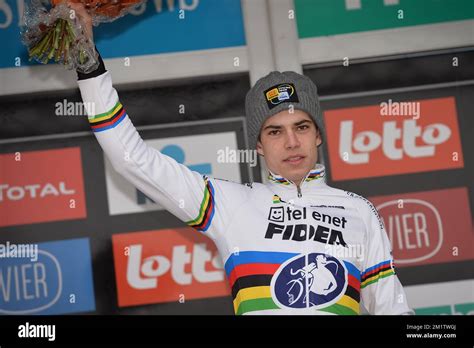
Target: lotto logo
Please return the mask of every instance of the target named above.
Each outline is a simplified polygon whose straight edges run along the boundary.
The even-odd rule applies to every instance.
[[[324,116],[328,135],[328,146],[331,170],[333,180],[344,180],[418,172],[443,169],[460,168],[464,167],[455,103],[455,99],[451,97],[414,101],[420,107],[420,114],[416,117],[381,113],[381,105],[332,110],[326,111]]]
[[[222,296],[228,296],[230,292],[228,288],[221,260],[213,243],[206,237],[189,228],[182,228],[178,229],[122,234],[113,236],[113,244],[119,306],[127,306],[151,303],[170,302],[183,302],[188,299]]]
[[[224,278],[223,272],[219,270],[209,272],[205,270],[205,265],[207,261],[211,261],[211,264],[217,269],[222,269],[222,266],[217,257],[211,258],[211,253],[207,251],[205,244],[194,244],[192,252],[188,252],[185,245],[174,246],[172,249],[172,256],[170,260],[166,256],[160,255],[155,255],[144,258],[142,256],[142,244],[130,245],[127,267],[127,281],[134,289],[149,289],[156,288],[158,284],[158,278],[171,271],[171,276],[176,283],[182,285],[190,285],[194,279],[199,282],[204,283],[222,281]],[[187,273],[184,266],[191,261],[191,272]]]
[[[401,160],[405,157],[417,158],[418,157],[429,157],[434,155],[436,146],[447,141],[451,135],[451,129],[443,124],[431,124],[424,128],[417,125],[416,120],[404,120],[402,128],[398,129],[396,121],[389,121],[384,123],[382,136],[374,131],[365,131],[353,135],[353,121],[342,121],[340,131],[340,154],[342,158],[347,157],[347,162],[352,164],[369,163],[370,153],[380,147],[385,157],[392,160]],[[403,135],[402,147],[397,148],[395,142]],[[417,145],[417,137],[421,135],[421,140],[427,145]]]

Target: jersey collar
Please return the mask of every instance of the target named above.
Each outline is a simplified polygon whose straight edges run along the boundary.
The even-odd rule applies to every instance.
[[[317,163],[314,168],[309,171],[300,184],[300,188],[308,186],[311,187],[325,184],[325,167],[323,164]],[[269,170],[268,179],[271,184],[289,187],[293,187],[298,186],[292,181],[287,179],[280,175],[276,174]]]

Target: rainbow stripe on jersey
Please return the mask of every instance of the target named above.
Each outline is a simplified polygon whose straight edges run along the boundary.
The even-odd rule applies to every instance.
[[[116,127],[127,115],[121,103],[117,102],[114,107],[110,110],[104,113],[89,117],[88,119],[91,126],[93,132],[100,132]]]
[[[190,226],[201,232],[206,232],[210,226],[215,213],[214,187],[208,178],[205,178],[205,182],[204,193],[199,212],[198,216],[194,219],[187,222],[186,223]]]
[[[271,293],[271,282],[272,278],[282,264],[289,259],[298,255],[297,253],[258,251],[246,251],[232,254],[227,260],[225,264],[225,269],[231,289],[235,314],[239,315],[254,311],[280,309],[273,299]],[[335,314],[348,315],[356,315],[360,313],[359,303],[360,301],[360,271],[356,266],[349,262],[343,261],[348,272],[348,282],[346,290],[342,297],[335,303],[326,307],[316,309],[319,311],[323,311]]]
[[[395,274],[394,269],[391,264],[391,260],[386,260],[366,269],[361,275],[361,289],[371,284],[376,282],[381,279]]]

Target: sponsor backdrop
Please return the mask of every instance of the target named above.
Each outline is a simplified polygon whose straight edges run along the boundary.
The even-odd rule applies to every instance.
[[[413,90],[400,88],[396,93],[372,92],[354,96],[342,96],[324,102],[324,114],[327,136],[327,145],[325,149],[326,162],[331,185],[360,193],[373,202],[382,217],[392,246],[396,269],[403,284],[407,290],[408,301],[418,314],[473,314],[474,298],[473,262],[474,258],[474,243],[472,217],[474,194],[472,183],[473,169],[471,149],[473,124],[469,117],[472,112],[470,102],[474,96],[474,85],[453,88],[428,86]]]
[[[0,174],[2,186],[1,203],[3,218],[0,222],[0,227],[70,219],[80,219],[86,217],[86,212],[82,171],[81,152],[78,146],[65,149],[55,149],[43,151],[37,151],[19,152],[0,155],[0,168],[4,169]],[[56,171],[50,171],[53,164]],[[44,204],[38,205],[38,200]]]
[[[0,159],[0,230],[2,243],[38,243],[38,256],[0,258],[0,314],[54,314],[77,313],[120,314],[233,314],[232,302],[222,262],[213,243],[206,237],[189,228],[114,173],[94,137],[89,132],[81,136],[2,144]],[[473,197],[471,157],[468,152],[473,146],[469,104],[474,96],[474,85],[453,87],[426,86],[415,91],[377,92],[362,96],[344,95],[323,101],[327,140],[324,152],[328,184],[359,193],[370,199],[379,210],[392,244],[397,273],[406,289],[409,303],[420,314],[474,314],[472,265],[474,252],[472,217]],[[240,149],[245,147],[242,118],[191,123],[188,127],[154,126],[139,131],[146,142],[196,171],[239,182],[248,182],[252,177],[243,163],[220,163],[217,152],[222,148]]]
[[[0,299],[0,313],[21,315],[28,314],[59,314],[95,311],[95,303],[93,286],[90,247],[88,238],[81,238],[41,243],[37,245],[38,250],[35,258],[13,257],[2,259],[0,276],[2,295]]]
[[[104,58],[129,57],[156,54],[232,47],[245,45],[245,40],[242,16],[239,0],[158,0],[147,2],[136,10],[133,14],[109,24],[103,24],[94,30],[94,38],[98,48]],[[0,5],[0,41],[6,45],[0,56],[0,68],[13,68],[17,66],[19,57],[22,65],[37,65],[37,62],[29,62],[27,50],[20,40],[19,25],[23,22],[18,14],[23,12],[27,0],[1,0]],[[184,11],[179,13],[178,8]]]
[[[110,166],[92,133],[88,132],[82,135],[65,138],[48,138],[16,143],[2,144],[0,160],[0,314],[55,314],[78,313],[117,314],[153,314],[232,313],[232,303],[221,260],[212,241],[189,227],[183,227],[183,223],[111,172]],[[243,183],[251,181],[251,171],[236,155],[234,163],[223,163],[219,150],[231,151],[245,148],[243,118],[226,119],[189,123],[186,127],[166,126],[153,126],[139,132],[149,145],[162,151],[195,171]],[[20,246],[37,245],[37,253],[19,254]]]
[[[421,172],[464,167],[455,102],[454,97],[417,100],[412,99],[394,102],[390,99],[375,105],[329,110],[325,112],[325,122],[330,132],[328,142],[329,157],[331,161],[332,177],[335,181]]]
[[[472,1],[468,0],[380,0],[373,1],[366,0],[295,0],[295,6],[298,17],[299,38],[318,37],[328,35],[334,35],[385,29],[389,29],[437,23],[474,19],[474,12],[469,10],[473,8]],[[399,10],[403,10],[403,17],[401,17]],[[315,21],[321,25],[314,25]]]
[[[116,235],[112,238],[118,297],[118,303],[119,307],[146,304],[178,301],[182,303],[186,300],[213,297],[221,297],[230,294],[223,267],[222,261],[213,242],[208,238],[188,228],[178,228],[155,231],[136,232]]]
[[[470,0],[294,0],[301,57],[302,64],[309,64],[345,61],[352,63],[355,59],[397,55],[434,50],[451,49],[455,47],[472,47],[474,43],[472,28],[474,24],[474,2]],[[379,76],[384,76],[383,71]]]
[[[84,119],[53,115],[54,104],[71,95],[61,92],[56,95],[0,100],[2,119],[0,135],[5,138],[47,134],[57,135],[0,144],[0,314],[232,314],[233,306],[222,263],[213,243],[178,220],[114,173]],[[474,314],[473,240],[474,166],[472,159],[474,121],[473,114],[474,85],[468,83],[445,86],[423,84],[474,80],[465,67],[473,53],[456,53],[458,66],[453,65],[453,54],[441,54],[340,67],[306,68],[305,73],[317,83],[322,99],[327,135],[323,152],[330,185],[358,193],[370,199],[379,210],[392,243],[397,272],[406,289],[409,303],[420,314]],[[147,143],[196,171],[240,182],[259,181],[258,166],[251,173],[243,163],[219,163],[216,149],[245,149],[243,124],[241,116],[248,79],[239,77],[234,80],[214,81],[159,89],[139,89],[120,93],[136,126],[148,125],[139,132]],[[98,47],[106,58],[241,46],[245,44],[239,0],[180,1],[189,19],[183,25],[168,1],[147,2],[139,17],[129,16],[122,21],[128,30],[120,30],[120,21],[103,27],[117,34],[110,36],[98,29]],[[295,0],[300,39],[345,34],[470,20],[469,1],[432,1],[421,22],[416,14],[422,1]],[[0,0],[0,40],[8,44],[0,58],[0,68],[14,67],[15,57],[20,56],[25,61],[16,29],[21,1]],[[402,22],[379,20],[397,9],[402,2],[407,20]],[[37,245],[37,252],[24,257],[14,256],[15,245]],[[187,115],[177,115],[177,105],[187,103]],[[318,29],[313,26],[315,7],[320,17]],[[150,36],[151,28],[159,33],[150,40],[133,40]],[[193,121],[180,126],[162,125],[178,121]],[[88,130],[69,137],[61,133]],[[331,19],[321,8],[332,12],[336,19]],[[10,254],[5,258],[7,241]],[[350,95],[337,95],[345,92],[357,92]]]

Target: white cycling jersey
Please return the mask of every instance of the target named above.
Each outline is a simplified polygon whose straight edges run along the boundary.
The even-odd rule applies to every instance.
[[[94,103],[97,114],[88,116],[91,127],[103,150],[115,169],[141,191],[191,227],[213,239],[221,256],[232,293],[235,314],[360,314],[362,304],[370,314],[411,314],[403,289],[395,273],[389,240],[376,209],[368,200],[356,194],[328,186],[325,180],[325,167],[319,163],[310,171],[300,185],[300,189],[293,183],[280,176],[270,172],[268,183],[241,184],[201,175],[146,144],[133,125],[120,102],[108,71],[98,76],[78,81],[84,103]]]

